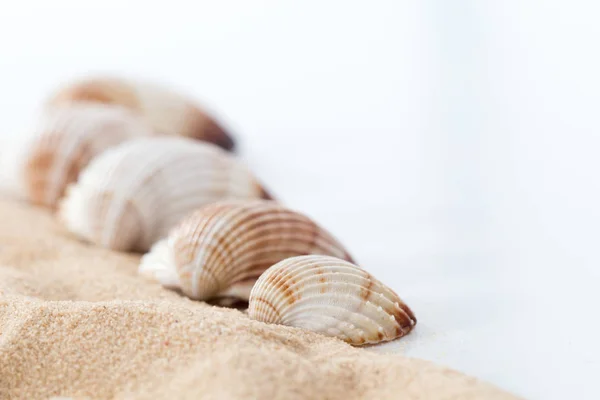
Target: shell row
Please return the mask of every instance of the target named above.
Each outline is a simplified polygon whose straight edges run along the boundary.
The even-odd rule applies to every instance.
[[[262,186],[244,165],[216,146],[207,143],[184,138],[161,136],[130,141],[110,149],[95,158],[82,172],[77,183],[70,186],[59,208],[59,216],[68,229],[80,237],[100,246],[123,251],[147,251],[154,243],[168,234],[169,230],[185,216],[196,209],[216,201],[226,199],[255,199],[269,197]]]
[[[112,78],[81,80],[63,88],[50,98],[35,129],[25,139],[12,164],[9,176],[16,178],[18,195],[36,204],[58,209],[58,216],[68,230],[84,240],[112,250],[149,252],[142,257],[139,268],[140,274],[197,300],[249,301],[249,317],[259,321],[303,328],[341,339],[355,346],[391,340],[409,333],[416,323],[416,318],[408,306],[390,289],[355,264],[344,247],[328,232],[305,215],[275,202],[245,165],[226,152],[234,147],[234,141],[217,122],[186,97],[154,84]]]
[[[123,107],[135,113],[159,133],[177,135],[201,140],[213,143],[227,150],[232,150],[235,144],[233,138],[211,117],[189,99],[180,94],[156,84],[146,82],[108,77],[87,79],[75,82],[60,89],[47,102],[49,107],[77,102],[110,104]]]
[[[392,340],[408,334],[416,323],[416,318],[408,306],[400,299],[398,295],[364,270],[349,262],[332,257],[319,255],[288,258],[271,267],[262,274],[251,291],[248,314],[251,318],[262,322],[287,325],[307,329],[330,336],[336,337],[354,345],[360,345]]]
[[[206,300],[218,297],[233,297],[248,300],[250,291],[255,281],[265,270],[281,260],[295,256],[311,254],[320,254],[336,256],[348,260],[352,259],[341,244],[326,231],[306,216],[285,207],[273,201],[221,201],[202,208],[185,218],[170,234],[168,238],[157,243],[148,254],[143,257],[139,273],[157,280],[167,287],[179,289],[193,299]]]

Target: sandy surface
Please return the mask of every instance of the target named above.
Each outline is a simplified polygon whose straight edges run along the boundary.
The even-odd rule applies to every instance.
[[[60,396],[78,399],[154,399],[167,398],[190,399],[464,399],[512,399],[510,395],[475,379],[425,361],[406,358],[398,354],[384,355],[352,347],[340,341],[297,329],[264,324],[249,320],[242,312],[191,301],[136,276],[138,256],[116,253],[80,243],[69,236],[45,211],[6,201],[0,201],[0,364],[0,399],[47,399]]]

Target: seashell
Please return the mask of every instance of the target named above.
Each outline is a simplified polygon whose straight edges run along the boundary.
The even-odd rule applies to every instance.
[[[169,230],[182,218],[197,208],[222,199],[257,199],[266,196],[266,192],[246,167],[225,151],[211,144],[180,137],[164,136],[130,141],[105,152],[95,159],[83,170],[77,183],[70,186],[59,208],[59,217],[69,230],[85,240],[110,249],[125,251],[131,250],[147,251],[153,243],[167,235]]]
[[[331,255],[350,260],[351,258],[341,244],[326,231],[303,214],[293,211],[274,201],[256,200],[237,200],[214,203],[196,211],[187,217],[172,230],[168,237],[156,243],[148,254],[142,258],[139,270],[140,274],[158,281],[168,288],[177,289],[193,299],[202,300],[231,297],[247,301],[255,281],[267,268],[286,258],[300,255],[315,254]]]
[[[395,339],[408,334],[416,323],[416,318],[408,306],[390,289],[364,270],[349,262],[332,257],[319,255],[293,257],[277,263],[262,274],[251,291],[248,313],[251,318],[263,322],[287,325],[311,330],[325,335],[339,338],[353,345],[371,344]]]
[[[178,135],[210,142],[230,151],[234,146],[234,141],[231,136],[226,133],[216,121],[189,99],[175,92],[161,86],[150,83],[109,77],[81,80],[63,88],[50,98],[48,105],[54,105],[81,101],[113,104],[125,107],[139,114],[150,125],[156,130],[162,133]]]
[[[78,174],[89,162],[94,157],[107,149],[130,139],[154,135],[153,130],[130,112],[119,107],[91,104],[75,104],[68,106],[56,107],[43,112],[32,133],[15,149],[17,153],[12,161],[11,172],[16,183],[15,190],[18,196],[36,204],[55,208],[59,199],[63,196],[67,186],[77,180]]]

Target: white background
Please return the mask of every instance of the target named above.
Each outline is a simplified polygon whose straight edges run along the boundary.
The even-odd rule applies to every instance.
[[[481,1],[474,0],[370,1],[167,1],[0,1],[0,111],[3,142],[18,134],[48,92],[75,77],[107,72],[155,80],[187,92],[215,113],[239,139],[242,156],[280,199],[316,218],[343,241],[363,266],[400,293],[417,315],[419,323],[411,336],[384,347],[445,364],[532,399],[600,399],[599,371],[600,195],[600,54],[600,7],[596,2],[535,0]]]

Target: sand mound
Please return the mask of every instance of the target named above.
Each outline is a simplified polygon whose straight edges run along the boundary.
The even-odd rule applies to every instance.
[[[0,399],[47,399],[60,396],[78,399],[322,399],[510,399],[514,397],[477,380],[427,362],[395,355],[380,355],[352,347],[340,341],[297,329],[264,324],[250,320],[240,311],[215,307],[189,300],[136,277],[138,256],[112,252],[81,243],[69,237],[47,212],[11,202],[0,201],[0,356]]]

